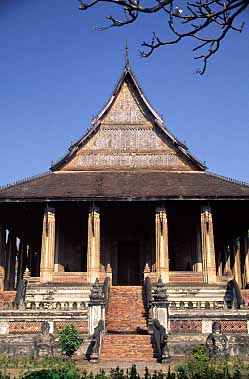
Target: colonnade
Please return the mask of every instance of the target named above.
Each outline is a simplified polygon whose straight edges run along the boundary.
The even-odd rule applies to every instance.
[[[18,285],[23,276],[25,270],[27,267],[28,272],[35,274],[38,268],[37,262],[35,261],[37,254],[32,250],[31,246],[27,244],[24,240],[17,237],[16,233],[12,230],[8,230],[4,227],[0,225],[0,291],[7,290],[13,290],[18,287]]]
[[[198,272],[203,272],[204,278],[204,282],[208,284],[215,283],[216,281],[216,268],[215,257],[214,238],[213,229],[212,212],[210,206],[201,206],[200,219],[201,232],[200,238],[201,246],[198,246],[198,234],[199,230],[197,230],[197,257],[199,261],[195,265],[194,270]],[[156,272],[161,275],[162,278],[165,283],[169,282],[169,264],[168,233],[167,208],[163,206],[156,209],[155,221],[156,233]]]
[[[219,250],[217,256],[217,274],[220,276],[226,276],[234,278],[238,284],[240,288],[244,288],[248,287],[249,283],[249,231],[242,235],[229,241],[224,247],[224,248]]]
[[[202,260],[196,264],[196,271],[203,272],[205,284],[215,283],[216,279],[216,269],[213,228],[212,213],[210,206],[202,206],[200,214],[200,224],[201,230],[200,237],[201,247],[200,245],[201,252],[198,253]],[[169,282],[169,259],[168,236],[168,226],[167,211],[165,206],[161,206],[155,209],[156,263],[156,271],[162,278],[165,283]],[[55,209],[49,208],[45,210],[44,216],[42,242],[40,278],[41,282],[51,281],[53,276],[54,268],[55,240]],[[88,217],[88,237],[87,260],[87,275],[89,283],[93,283],[99,275],[100,271],[100,211],[98,207],[94,206],[89,210]]]
[[[197,225],[196,235],[197,239],[196,254],[196,261],[193,267],[193,272],[203,273],[204,282],[208,284],[214,284],[216,281],[216,275],[220,276],[232,273],[240,288],[245,288],[249,283],[249,234],[232,241],[223,251],[219,251],[215,256],[214,237],[212,211],[210,206],[205,205],[200,207],[199,225]],[[27,266],[31,270],[32,262],[30,262],[30,248],[23,240],[19,240],[18,247],[16,235],[10,231],[7,236],[5,228],[0,227],[0,290],[7,289],[15,289]],[[56,213],[55,208],[46,207],[44,211],[43,220],[42,238],[40,264],[40,281],[43,283],[52,281],[55,270],[56,228]],[[155,272],[160,275],[165,283],[169,282],[170,278],[169,271],[169,257],[168,216],[166,207],[163,205],[155,209]],[[93,283],[100,274],[100,220],[101,214],[100,209],[96,206],[89,208],[88,217],[87,267],[87,279],[89,283]],[[243,246],[243,254],[240,253]]]

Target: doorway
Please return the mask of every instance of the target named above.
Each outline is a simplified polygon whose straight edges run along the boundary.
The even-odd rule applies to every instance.
[[[131,285],[129,286],[136,285],[140,285],[140,273],[139,268],[140,270],[139,259],[139,242],[118,242],[118,266],[117,285]]]

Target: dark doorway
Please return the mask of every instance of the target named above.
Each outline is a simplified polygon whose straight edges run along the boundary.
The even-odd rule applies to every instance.
[[[139,285],[140,283],[139,279],[140,275],[139,268],[139,242],[118,242],[118,272],[117,285]]]

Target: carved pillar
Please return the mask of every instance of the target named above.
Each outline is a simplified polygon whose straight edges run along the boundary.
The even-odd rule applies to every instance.
[[[94,206],[90,209],[88,217],[88,240],[87,259],[87,263],[88,281],[93,284],[99,276],[100,268],[100,213],[98,208]]]
[[[169,282],[169,265],[168,242],[168,230],[167,215],[166,208],[162,206],[156,209],[155,221],[156,237],[156,272],[161,275],[161,277],[164,283]]]
[[[20,281],[23,277],[23,274],[25,269],[24,264],[25,258],[24,260],[25,249],[23,240],[20,240],[19,244],[18,255],[18,263],[17,280],[17,288]]]
[[[64,267],[61,263],[62,249],[64,243],[63,238],[64,237],[62,231],[61,218],[58,219],[58,215],[57,214],[56,221],[56,234],[55,253],[55,260],[54,271],[57,272],[64,272]]]
[[[5,272],[6,258],[6,231],[4,227],[0,226],[0,291],[3,291],[4,289]]]
[[[230,247],[231,246],[227,245],[224,250],[225,265],[224,266],[224,274],[228,274],[229,273],[230,275],[231,271],[231,260]]]
[[[112,283],[115,285],[119,284],[118,283],[118,245],[117,241],[114,241],[112,244],[112,261],[111,259],[112,265]]]
[[[13,233],[9,232],[8,238],[7,251],[7,272],[5,278],[5,288],[9,290],[14,290],[15,286],[15,281],[16,261],[16,251],[17,253],[16,246],[16,237]]]
[[[212,212],[210,206],[202,206],[201,209],[201,232],[202,248],[202,252],[203,270],[205,282],[209,284],[216,282],[216,270],[215,257],[214,240],[213,229]]]
[[[202,264],[202,252],[201,235],[200,226],[198,223],[196,226],[196,260],[195,267],[194,271],[198,272],[202,272],[203,271]]]
[[[43,224],[42,239],[41,257],[40,270],[40,282],[48,282],[52,280],[54,269],[55,245],[55,208],[46,208],[44,212]]]
[[[241,272],[240,253],[240,240],[238,237],[237,239],[233,241],[232,249],[233,253],[234,261],[234,266],[233,270],[234,278],[236,281],[239,287],[242,288]]]
[[[249,231],[248,231],[245,236],[244,239],[245,243],[244,241],[245,257],[244,272],[245,284],[245,288],[248,287],[249,283]]]
[[[223,250],[219,249],[217,257],[217,274],[218,276],[222,276],[222,251]]]

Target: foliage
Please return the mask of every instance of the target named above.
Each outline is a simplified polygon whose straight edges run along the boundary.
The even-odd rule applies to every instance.
[[[58,331],[59,337],[59,341],[61,349],[61,350],[66,356],[71,357],[72,357],[75,352],[77,351],[81,344],[81,340],[79,331],[78,331],[74,325],[71,324],[66,326],[62,329]]]
[[[209,357],[207,347],[201,344],[200,345],[196,345],[193,349],[192,354],[193,357],[196,361],[204,364],[208,362],[209,361]]]
[[[146,366],[145,368],[144,375],[140,376],[135,365],[125,371],[117,366],[115,369],[111,369],[108,375],[102,368],[95,375],[91,372],[89,373],[86,371],[80,372],[76,367],[75,361],[69,360],[64,360],[57,358],[50,359],[48,356],[37,362],[40,368],[43,364],[43,370],[37,370],[28,366],[25,374],[20,375],[19,379],[237,379],[248,378],[248,367],[243,364],[239,359],[224,360],[219,359],[215,360],[209,358],[203,345],[197,345],[191,354],[183,365],[179,365],[174,372],[169,366],[167,372],[159,371],[150,372]],[[11,379],[5,372],[0,374],[0,379]]]
[[[66,371],[62,370],[63,371],[49,370],[39,370],[41,371],[36,371],[29,373],[25,374],[22,378],[23,379],[80,379],[80,375],[77,370],[70,371]]]
[[[243,366],[240,361],[232,365],[230,364],[229,359],[220,357],[216,360],[209,357],[207,349],[204,345],[197,345],[193,350],[191,356],[187,359],[186,363],[177,367],[177,379],[241,379],[241,369]],[[175,377],[170,378],[171,379]]]
[[[10,368],[13,369],[19,369],[27,371],[31,371],[32,369],[39,368],[57,370],[57,371],[61,370],[68,371],[76,369],[75,361],[71,360],[66,360],[56,357],[47,356],[40,358],[36,358],[33,356],[28,357],[24,356],[19,358],[15,357],[8,356],[7,354],[2,353],[0,356],[0,369],[5,370]]]
[[[172,39],[162,39],[154,32],[151,42],[143,42],[142,46],[146,49],[140,52],[143,57],[149,57],[158,47],[180,43],[184,38],[191,38],[196,44],[192,51],[200,53],[194,57],[203,61],[203,67],[196,70],[201,74],[205,72],[208,59],[219,50],[221,43],[230,31],[242,32],[245,23],[241,22],[239,17],[242,13],[245,17],[249,7],[249,0],[195,0],[191,1],[177,0],[153,0],[149,2],[147,0],[107,0],[111,3],[120,9],[123,17],[118,18],[111,16],[105,16],[110,23],[104,27],[98,28],[98,30],[104,30],[113,27],[119,27],[136,22],[138,18],[145,14],[149,15],[153,20],[153,15],[158,14],[165,16],[167,31],[172,34]],[[84,11],[101,4],[108,1],[106,0],[80,0],[80,10]]]
[[[0,379],[10,379],[10,376],[2,373],[0,371]]]

